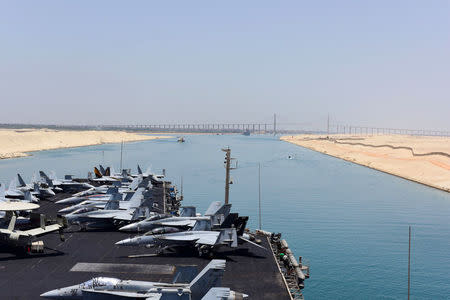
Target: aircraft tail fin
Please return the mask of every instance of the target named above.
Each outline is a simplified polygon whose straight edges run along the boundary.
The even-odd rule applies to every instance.
[[[31,202],[33,202],[32,196],[30,192],[31,191],[25,191],[24,194],[24,201]]]
[[[41,171],[39,171],[39,173],[40,177],[44,179],[44,180],[48,180],[49,178],[46,174],[45,172]]]
[[[111,171],[110,167],[107,167],[105,171],[105,176],[111,176]]]
[[[215,287],[219,287],[221,285],[221,281],[225,270],[226,262],[225,260],[213,259],[190,283],[190,288],[192,295],[192,299],[200,299],[204,297],[211,288]]]
[[[228,246],[232,248],[236,248],[238,245],[237,232],[235,228],[229,228],[225,229],[221,229],[220,232],[218,239],[218,243],[224,245]]]
[[[137,170],[139,175],[142,175],[143,173],[138,163],[137,168]]]
[[[216,202],[212,202],[206,211],[204,215],[207,216],[211,216],[215,214],[222,206],[221,202],[219,201],[214,201]]]
[[[36,194],[40,194],[40,188],[38,183],[36,181],[33,185],[33,190]]]
[[[122,199],[122,194],[118,193],[115,193],[114,195],[113,193],[110,199],[106,204],[104,209],[107,210],[115,210],[119,209],[119,201],[123,200]]]
[[[209,220],[197,220],[195,223],[195,224],[192,229],[192,231],[210,231],[211,229],[211,221]]]
[[[106,194],[113,194],[118,193],[118,188],[114,186],[112,187],[108,187],[108,188],[106,192]]]
[[[195,217],[196,215],[196,207],[192,206],[183,206],[185,207],[181,207],[180,217]]]
[[[129,189],[132,190],[136,190],[141,182],[142,182],[143,178],[142,175],[138,175],[138,177],[134,178],[130,184],[129,185]]]
[[[99,170],[96,168],[98,167],[94,167],[94,172],[96,176],[96,178],[102,178],[103,176]]]
[[[143,196],[144,188],[138,188],[138,189],[133,195],[129,201],[128,205],[129,205],[130,208],[136,207],[136,208],[140,206],[142,202],[143,198]]]
[[[231,208],[231,204],[225,204],[217,210],[211,217],[212,222],[212,226],[219,226],[223,223],[230,213]]]
[[[139,184],[138,187],[142,187],[144,188],[151,187],[150,178],[146,177],[148,178],[143,179]]]
[[[103,166],[100,164],[99,167],[99,171],[100,171],[102,175],[106,175],[106,172]]]
[[[20,188],[21,187],[25,187],[26,185],[26,184],[20,174],[17,174],[17,176]]]

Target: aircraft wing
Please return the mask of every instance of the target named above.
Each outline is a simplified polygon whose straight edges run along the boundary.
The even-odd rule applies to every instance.
[[[205,234],[195,234],[175,235],[174,236],[168,235],[164,236],[164,235],[156,237],[155,235],[155,239],[157,239],[166,241],[185,242],[194,242],[198,244],[211,245],[215,245],[220,232],[216,232],[212,231]]]
[[[118,212],[114,218],[114,220],[131,221],[133,217],[133,213],[131,213],[128,211],[123,210],[125,211],[121,212]]]
[[[132,218],[133,214],[127,211],[114,211],[114,212],[98,214],[93,214],[88,216],[89,218],[96,219],[108,219],[121,220],[130,221]]]
[[[159,300],[163,297],[161,293],[150,293],[152,294],[144,293],[137,293],[121,291],[96,290],[92,290],[82,290],[83,299],[138,299],[155,300]]]
[[[159,225],[164,226],[183,227],[192,227],[195,225],[196,221],[197,220],[178,220],[166,221],[162,220],[157,222],[155,222]]]
[[[20,231],[21,235],[35,236],[36,237],[47,234],[53,232],[58,231],[62,226],[58,224],[55,224],[51,225],[45,226],[45,229],[40,227],[24,231]]]
[[[217,287],[212,287],[207,293],[207,294],[202,297],[201,300],[216,300],[229,299],[230,295],[231,297],[231,292],[229,288]]]
[[[210,245],[212,246],[216,244],[218,237],[220,233],[218,232],[212,232],[210,232],[215,234],[213,234],[203,235],[202,237],[197,240],[197,244]]]

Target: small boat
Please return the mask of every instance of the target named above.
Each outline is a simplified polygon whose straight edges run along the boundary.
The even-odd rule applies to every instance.
[[[250,130],[245,130],[243,133],[244,136],[250,136]]]
[[[185,142],[185,141],[184,137],[179,137],[177,141],[181,143]]]

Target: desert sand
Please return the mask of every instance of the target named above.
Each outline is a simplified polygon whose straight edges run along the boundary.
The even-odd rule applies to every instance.
[[[0,129],[0,159],[28,156],[29,152],[54,149],[75,147],[95,145],[109,143],[115,143],[148,140],[163,138],[168,138],[168,136],[150,136],[120,131],[63,131],[44,129]]]
[[[324,135],[298,135],[294,136],[284,136],[280,139],[285,141],[336,157],[423,184],[449,192],[450,192],[450,137],[411,136],[403,135],[380,135],[368,136],[346,135],[330,135],[328,138]]]

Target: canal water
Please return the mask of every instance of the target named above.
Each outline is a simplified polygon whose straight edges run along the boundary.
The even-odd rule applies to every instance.
[[[411,291],[412,299],[450,299],[450,194],[414,183],[306,149],[283,142],[272,136],[210,135],[186,136],[186,143],[177,143],[176,138],[124,144],[123,166],[135,169],[138,162],[144,170],[150,166],[153,171],[159,173],[165,167],[168,178],[178,185],[183,177],[185,205],[196,205],[202,213],[212,201],[224,200],[224,153],[221,148],[230,146],[233,157],[237,159],[237,169],[232,171],[232,182],[230,198],[234,211],[250,216],[250,228],[258,228],[258,165],[261,164],[262,204],[262,228],[269,231],[282,232],[295,254],[311,265],[311,278],[307,280],[304,292],[306,299],[407,299],[408,226],[412,225],[412,244]],[[92,166],[101,163],[112,165],[118,170],[120,158],[120,144],[96,146],[37,152],[29,157],[0,161],[0,181],[7,184],[18,171],[28,180],[37,170],[54,171],[59,178],[67,173],[85,177]]]

